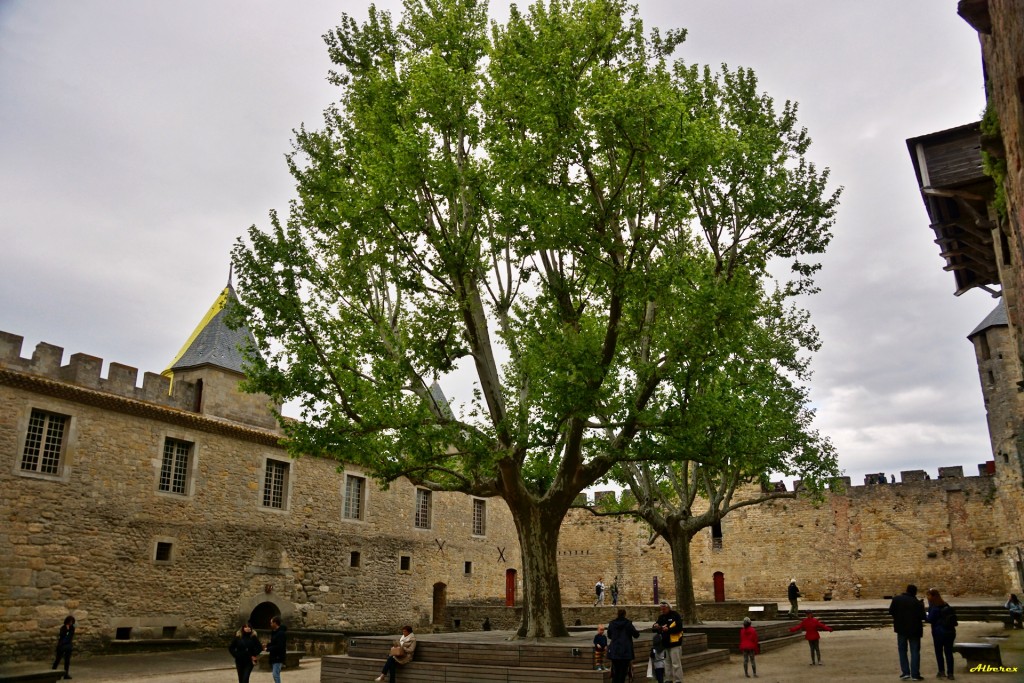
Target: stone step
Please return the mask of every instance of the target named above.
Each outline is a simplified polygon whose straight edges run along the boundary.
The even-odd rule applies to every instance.
[[[399,669],[399,680],[405,683],[561,683],[568,680],[590,683],[609,683],[611,679],[611,670],[597,671],[591,669],[570,669],[534,666],[493,666],[484,655],[479,663],[471,664],[413,661]],[[320,683],[351,683],[355,681],[372,681],[380,672],[383,663],[382,659],[343,655],[322,657]],[[682,656],[683,670],[690,670],[709,665],[729,661],[729,651],[723,650],[708,650]],[[636,659],[633,664],[635,680],[646,680],[647,659]]]

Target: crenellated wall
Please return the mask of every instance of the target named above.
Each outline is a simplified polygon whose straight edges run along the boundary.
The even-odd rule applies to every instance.
[[[474,499],[460,494],[433,492],[429,528],[416,528],[416,487],[401,479],[384,491],[366,476],[361,518],[349,518],[344,510],[346,476],[365,477],[361,469],[317,457],[290,458],[278,444],[280,433],[195,412],[193,385],[179,380],[170,396],[166,378],[148,372],[142,390],[134,386],[136,370],[112,363],[107,379],[101,378],[101,359],[76,353],[65,366],[60,348],[41,343],[32,359],[20,358],[20,337],[0,332],[0,586],[0,660],[39,657],[51,653],[54,634],[68,613],[78,617],[77,648],[85,652],[152,639],[189,638],[214,647],[255,612],[279,611],[292,628],[394,631],[402,622],[425,626],[445,600],[474,601],[504,596],[507,569],[519,566],[519,552],[514,526],[502,500],[486,500],[484,533],[473,528]],[[58,470],[51,473],[24,470],[23,458],[32,411],[66,417]],[[189,444],[189,463],[181,493],[159,490],[166,440]],[[287,467],[282,508],[265,505],[267,470],[273,461]]]
[[[196,399],[194,383],[183,381],[175,382],[172,390],[170,379],[160,374],[149,372],[144,373],[142,387],[137,386],[138,372],[136,368],[114,362],[109,363],[107,378],[101,377],[103,359],[82,353],[71,354],[67,365],[62,365],[64,348],[43,342],[38,344],[30,358],[21,358],[23,337],[0,331],[0,370],[5,369],[101,392],[176,409],[194,411]]]
[[[899,593],[907,583],[939,587],[951,595],[1000,595],[1017,589],[1008,568],[1013,558],[1013,545],[1005,540],[1005,521],[993,505],[996,495],[996,478],[986,475],[964,477],[961,467],[940,468],[945,476],[933,479],[923,471],[903,471],[895,484],[884,474],[866,476],[887,482],[845,487],[841,492],[828,493],[818,506],[805,498],[777,500],[731,512],[723,520],[721,541],[713,543],[710,528],[696,534],[691,549],[697,600],[713,600],[713,573],[723,572],[728,600],[785,600],[787,584],[794,577],[806,598],[820,600],[828,592],[836,599],[878,598]],[[660,537],[650,544],[651,532],[647,524],[622,518],[596,516],[585,510],[573,510],[562,529],[559,554],[563,596],[570,602],[593,600],[593,583],[601,576],[608,585],[616,576],[624,602],[648,603],[654,600],[653,583],[657,576],[660,598],[675,599],[670,552]],[[616,495],[611,491],[599,493],[601,498]]]

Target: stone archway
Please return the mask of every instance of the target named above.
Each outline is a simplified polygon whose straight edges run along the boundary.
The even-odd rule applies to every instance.
[[[263,630],[270,630],[270,619],[275,616],[280,617],[282,612],[274,602],[266,601],[258,604],[252,611],[248,619],[254,629]]]
[[[446,588],[446,584],[442,582],[434,583],[433,590],[432,621],[432,625],[444,625],[445,621],[447,604]]]

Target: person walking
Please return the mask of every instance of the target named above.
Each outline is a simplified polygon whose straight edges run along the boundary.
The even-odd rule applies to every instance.
[[[801,630],[805,631],[805,638],[809,645],[811,660],[810,665],[822,665],[820,647],[820,631],[833,631],[833,629],[821,622],[813,616],[812,612],[807,611],[804,618],[797,626],[790,628],[790,632],[795,632]]]
[[[613,606],[617,606],[619,595],[619,589],[616,576],[613,581],[610,587],[612,602]]]
[[[597,581],[595,585],[595,599],[594,606],[604,605],[604,597],[605,587],[603,583],[603,577],[600,577]]]
[[[605,670],[604,664],[604,660],[607,653],[608,642],[608,638],[605,633],[605,627],[602,625],[597,625],[597,633],[594,637],[593,642],[593,655],[594,669],[601,671]]]
[[[402,635],[399,639],[386,660],[380,675],[374,681],[383,681],[388,675],[390,683],[395,683],[396,679],[397,666],[407,664],[412,660],[416,647],[416,639],[410,624],[402,627]]]
[[[639,633],[631,621],[626,618],[626,609],[619,609],[616,618],[608,624],[608,657],[611,661],[612,677],[612,683],[625,683],[630,673],[630,668],[635,657],[633,640],[639,637]]]
[[[56,670],[62,659],[64,666],[64,679],[68,680],[73,679],[69,671],[70,665],[70,661],[73,649],[73,641],[76,625],[76,620],[74,616],[69,615],[65,619],[59,631],[56,649],[55,659],[52,666],[52,670]]]
[[[270,623],[271,631],[272,631],[270,640],[267,646],[271,668],[272,676],[274,683],[281,683],[281,671],[286,660],[287,647],[286,636],[286,627],[283,625],[279,616],[272,616]]]
[[[787,615],[793,618],[799,618],[798,609],[798,599],[800,596],[800,592],[795,578],[791,579],[791,580],[787,590],[788,597],[790,604],[790,609]]]
[[[944,600],[937,589],[933,588],[927,592],[928,602],[928,608],[926,614],[926,621],[930,624],[938,671],[937,678],[954,679],[953,646],[956,636],[956,628],[958,624],[955,609]]]
[[[746,617],[743,621],[743,626],[740,631],[739,649],[743,656],[743,665],[745,677],[750,677],[748,670],[748,660],[754,677],[758,677],[756,669],[756,654],[760,653],[758,634],[755,628],[752,627],[750,618]]]
[[[924,680],[920,674],[920,647],[923,634],[923,623],[926,616],[923,604],[917,597],[917,587],[913,584],[909,584],[904,593],[892,599],[888,612],[893,618],[893,627],[896,634],[901,672],[900,680]]]
[[[263,648],[250,623],[246,622],[236,633],[228,648],[235,661],[238,683],[249,683],[251,673]]]
[[[683,674],[681,658],[682,654],[683,629],[682,616],[676,611],[671,609],[671,605],[666,601],[661,601],[660,606],[660,615],[651,630],[662,634],[662,641],[667,651],[668,669],[666,675],[667,683],[683,683]]]

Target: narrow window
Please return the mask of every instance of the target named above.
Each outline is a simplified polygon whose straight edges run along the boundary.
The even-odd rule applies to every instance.
[[[347,475],[345,482],[345,494],[343,508],[343,518],[352,519],[360,520],[364,518],[364,504],[365,478],[351,475]]]
[[[400,556],[400,571],[409,571],[411,564],[411,560],[410,556],[406,556],[402,555],[404,556]]]
[[[485,535],[486,529],[486,501],[479,499],[473,499],[473,534],[479,536]]]
[[[187,491],[187,483],[193,444],[185,441],[166,437],[158,489],[163,492],[185,495]]]
[[[170,562],[172,558],[172,543],[168,542],[158,542],[156,545],[155,556],[154,558],[156,562]]]
[[[722,528],[720,522],[716,522],[711,525],[712,541],[712,550],[721,550],[723,546],[722,543]]]
[[[66,416],[33,409],[31,413],[21,460],[21,471],[58,476],[60,472],[60,463],[68,417]]]
[[[429,529],[431,526],[431,491],[426,489],[416,489],[416,497],[415,524],[415,528]]]
[[[1012,255],[1008,238],[1004,231],[1000,230],[1000,250],[1002,257],[1002,261],[1003,265],[1008,266],[1012,265]]]
[[[464,573],[468,575],[472,573],[472,562],[470,561],[465,561],[464,564]]]
[[[350,567],[356,568],[360,567],[361,561],[361,555],[359,551],[351,551],[350,558]]]
[[[285,505],[289,471],[289,463],[276,460],[268,459],[266,463],[266,470],[263,495],[263,506],[276,509],[284,509]]]

